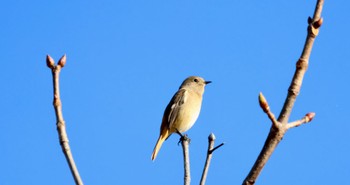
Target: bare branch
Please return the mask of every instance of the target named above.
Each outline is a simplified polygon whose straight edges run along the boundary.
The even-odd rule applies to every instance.
[[[280,124],[276,119],[274,115],[270,110],[270,108],[266,99],[262,93],[260,91],[259,96],[259,104],[260,106],[263,110],[268,116],[272,123],[274,127],[278,129],[280,126]]]
[[[301,125],[303,121],[295,123],[287,124],[293,107],[297,96],[299,94],[303,79],[306,71],[308,67],[308,63],[315,38],[319,33],[319,29],[323,22],[321,18],[321,14],[324,0],[318,0],[316,6],[313,18],[311,19],[309,18],[308,32],[302,53],[299,59],[296,64],[296,70],[292,79],[285,102],[279,116],[277,120],[279,124],[276,128],[276,122],[273,122],[274,118],[273,114],[268,115],[273,123],[270,130],[269,134],[259,155],[257,159],[249,173],[243,182],[244,185],[251,185],[255,184],[257,178],[260,173],[268,160],[280,141],[281,141],[286,131],[293,126]],[[263,103],[263,109],[267,114],[269,111],[268,106],[266,100],[264,101],[259,101],[261,107]],[[304,121],[311,121],[315,114],[312,114],[308,116],[307,115]],[[264,99],[262,95],[262,100]]]
[[[52,69],[56,66],[55,65],[54,61],[51,56],[47,55],[46,60],[47,67],[50,67],[48,68]]]
[[[224,143],[222,143],[216,147],[214,149],[215,140],[216,138],[214,134],[212,133],[211,133],[208,138],[208,147],[206,160],[204,168],[202,173],[201,182],[200,180],[200,185],[204,185],[206,181],[206,179],[210,164],[212,156],[212,153],[217,149],[224,145]]]
[[[212,150],[209,151],[211,155],[215,150],[216,150],[224,145],[226,143],[222,143],[220,144],[212,149]]]
[[[67,161],[74,179],[76,184],[79,185],[83,185],[83,183],[75,163],[74,160],[69,144],[68,135],[67,135],[65,122],[63,118],[62,107],[61,98],[60,100],[59,78],[60,72],[61,70],[64,66],[66,62],[66,55],[65,55],[59,60],[58,65],[54,65],[54,60],[48,55],[47,54],[46,62],[47,66],[51,69],[52,73],[53,81],[54,92],[53,105],[55,110],[56,120],[56,124],[59,137],[59,141],[62,149]]]
[[[319,32],[319,29],[323,22],[323,19],[321,19],[321,14],[323,6],[324,0],[318,0],[315,10],[313,18],[312,17],[311,22],[309,18],[308,32],[302,53],[299,59],[296,64],[296,70],[293,77],[292,81],[288,90],[288,94],[283,107],[279,116],[278,121],[285,124],[287,123],[289,118],[297,96],[299,94],[302,83],[303,78],[306,71],[308,67],[309,61],[310,56],[314,41]]]
[[[307,113],[302,119],[292,122],[287,125],[287,129],[294,128],[292,127],[297,127],[305,123],[307,123],[311,121],[313,121],[311,120],[315,117],[315,113],[313,112],[309,113]]]
[[[184,162],[184,185],[190,185],[191,178],[190,173],[190,169],[189,152],[189,146],[190,140],[187,135],[186,133],[185,135],[181,136],[180,140],[182,145],[183,150]]]
[[[245,180],[243,181],[243,185],[251,185],[255,184],[255,182],[258,176],[272,154],[274,150],[278,144],[282,139],[286,129],[281,129],[277,130],[274,126],[271,126],[270,132],[258,157],[254,164]]]

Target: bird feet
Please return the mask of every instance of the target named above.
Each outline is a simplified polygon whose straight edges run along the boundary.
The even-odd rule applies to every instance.
[[[191,140],[186,133],[185,135],[184,133],[184,135],[177,130],[176,131],[176,132],[180,137],[178,144],[178,145],[182,142],[187,141],[189,144]]]

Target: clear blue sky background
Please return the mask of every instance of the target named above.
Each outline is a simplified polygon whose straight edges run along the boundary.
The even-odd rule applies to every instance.
[[[225,146],[215,152],[207,181],[207,185],[240,184],[248,173],[262,147],[270,127],[270,122],[258,105],[257,97],[260,90],[264,93],[273,112],[278,115],[286,96],[287,90],[306,37],[307,17],[313,14],[315,1],[207,1],[159,1],[106,1],[24,1],[2,2],[0,9],[1,28],[0,33],[1,88],[0,125],[1,134],[0,185],[48,184],[52,185],[73,184],[73,180],[58,142],[52,100],[52,85],[51,74],[45,63],[45,58],[48,53],[57,61],[63,54],[67,54],[67,63],[61,74],[61,86],[64,116],[73,154],[85,184],[131,184],[176,185],[183,184],[182,149],[177,144],[179,137],[175,134],[166,141],[155,162],[149,160],[158,135],[163,110],[183,79],[191,75],[198,75],[214,82],[206,87],[201,115],[194,126],[188,133],[192,140],[190,151],[193,184],[198,184],[204,163],[207,146],[207,136],[212,132],[217,136],[217,143],[226,142]],[[349,25],[348,15],[350,2],[345,0],[331,1],[326,0],[323,13],[324,23],[316,40],[300,95],[297,100],[290,121],[299,119],[309,112],[316,112],[316,117],[311,123],[288,131],[259,177],[257,184],[307,185],[312,184],[343,184],[350,172],[349,111]]]

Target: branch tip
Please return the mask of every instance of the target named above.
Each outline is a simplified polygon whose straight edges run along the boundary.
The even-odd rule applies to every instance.
[[[47,68],[48,66],[51,70],[55,65],[53,58],[49,55],[46,56],[46,60]]]
[[[315,113],[313,112],[309,112],[311,113],[307,113],[302,119],[289,123],[287,126],[288,129],[300,126],[300,125],[313,121],[311,120],[315,117]]]
[[[225,143],[224,142],[219,145],[215,147],[211,150],[211,153],[215,151],[217,149],[223,146]]]
[[[66,62],[66,54],[64,54],[59,60],[58,65],[62,67],[63,68],[65,66]]]
[[[211,133],[208,138],[209,141],[215,141],[216,138],[214,134],[212,133]]]
[[[309,112],[311,113],[308,113],[305,115],[306,123],[311,122],[315,116],[316,114],[313,112]]]
[[[265,113],[269,111],[269,106],[266,99],[262,93],[260,91],[259,96],[259,104],[261,108],[262,108]]]

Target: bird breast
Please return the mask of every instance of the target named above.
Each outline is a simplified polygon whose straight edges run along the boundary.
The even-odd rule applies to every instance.
[[[177,117],[173,125],[173,129],[177,130],[182,133],[182,132],[186,132],[188,130],[193,126],[197,119],[199,115],[201,107],[202,100],[202,96],[192,91],[186,91],[185,94],[184,103],[179,107],[179,111],[177,115]]]

